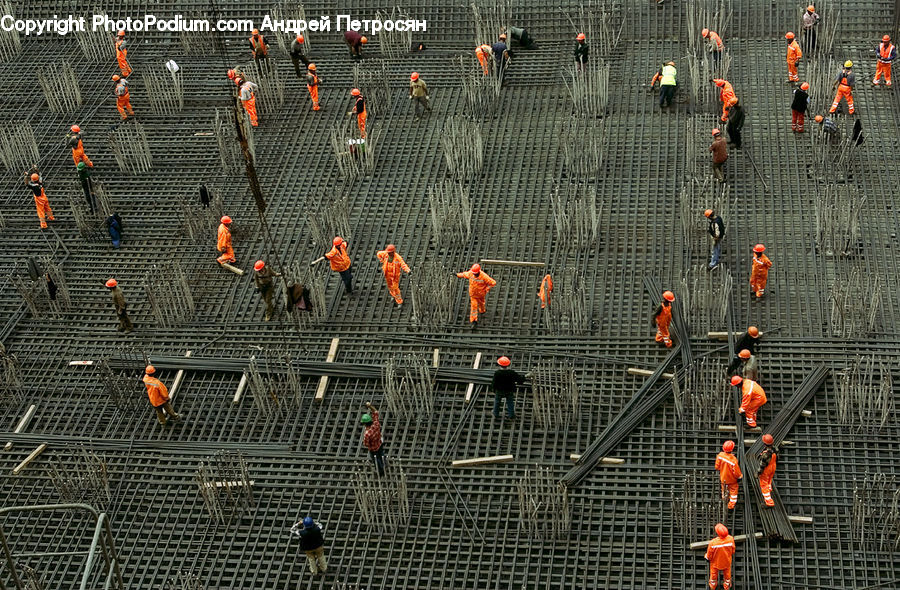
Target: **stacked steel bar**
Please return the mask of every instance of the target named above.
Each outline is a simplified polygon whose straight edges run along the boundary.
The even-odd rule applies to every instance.
[[[684,309],[680,298],[676,297],[676,300],[672,306],[672,319],[675,333],[680,346],[683,367],[689,367],[693,362],[690,346],[690,329],[684,318]],[[661,297],[663,290],[662,286],[658,278],[650,276],[644,276],[644,282],[645,288],[650,296],[652,302],[658,301]]]

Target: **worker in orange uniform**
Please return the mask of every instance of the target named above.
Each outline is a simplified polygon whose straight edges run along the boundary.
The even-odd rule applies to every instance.
[[[232,235],[229,226],[232,222],[231,217],[226,215],[221,217],[217,235],[217,250],[222,253],[217,259],[220,264],[236,262],[232,242]]]
[[[765,502],[767,506],[771,507],[775,505],[772,495],[772,482],[776,469],[777,456],[775,451],[773,435],[767,433],[763,435],[762,439],[765,446],[762,451],[758,454],[758,473],[760,488]]]
[[[538,294],[541,301],[541,309],[543,309],[550,306],[551,300],[551,296],[553,289],[553,282],[550,274],[548,273],[543,277]]]
[[[772,261],[764,254],[766,247],[762,244],[756,244],[753,249],[754,254],[750,279],[750,284],[751,288],[755,293],[757,298],[761,298],[765,292],[769,270],[773,265]]]
[[[705,558],[709,561],[710,567],[709,589],[716,590],[718,586],[719,571],[723,572],[724,577],[723,584],[724,590],[730,590],[732,583],[731,571],[732,559],[736,549],[734,538],[730,535],[726,526],[722,523],[718,523],[715,528],[718,537],[709,542]]]
[[[490,61],[493,56],[491,45],[483,44],[476,48],[475,53],[485,76],[489,75]]]
[[[118,64],[122,77],[128,77],[132,71],[132,70],[127,60],[127,53],[128,53],[124,29],[117,32],[117,39],[115,43],[115,51]]]
[[[875,76],[872,83],[874,85],[880,85],[880,77],[884,77],[886,86],[889,87],[892,85],[891,78],[891,71],[892,63],[897,57],[897,52],[896,48],[891,42],[890,35],[884,35],[877,49],[878,56]]]
[[[711,54],[713,60],[716,64],[720,60],[722,52],[724,51],[724,44],[721,38],[717,33],[706,28],[704,28],[701,33],[703,38],[707,41],[708,50]]]
[[[831,113],[835,113],[842,99],[847,100],[849,114],[853,115],[855,111],[854,106],[852,91],[855,86],[855,75],[852,71],[853,61],[847,60],[844,64],[843,68],[834,81],[833,88],[837,89],[832,105],[829,111]]]
[[[352,110],[348,112],[348,116],[356,114],[358,128],[362,139],[366,139],[366,123],[367,113],[365,99],[358,88],[353,88],[350,93],[354,100],[354,106]]]
[[[73,160],[76,166],[82,161],[90,167],[93,168],[93,164],[85,153],[81,135],[81,130],[79,125],[72,125],[69,132],[66,137],[66,143],[71,148]]]
[[[661,342],[668,348],[672,348],[672,342],[669,332],[669,328],[672,318],[672,313],[671,304],[675,299],[674,293],[670,291],[665,291],[662,296],[663,300],[657,307],[653,315],[653,322],[657,330],[655,338],[656,342]]]
[[[791,84],[795,84],[799,82],[799,76],[797,68],[797,63],[802,57],[802,52],[799,43],[796,41],[794,32],[787,32],[785,38],[787,41],[787,54],[786,58],[788,70],[788,78],[787,82]]]
[[[267,59],[269,46],[266,44],[263,36],[258,29],[253,29],[250,37],[249,38],[249,43],[252,55],[258,64],[261,59]]]
[[[256,93],[258,90],[258,86],[254,83],[248,80],[242,82],[240,85],[240,98],[244,107],[250,119],[252,126],[257,127],[258,125],[258,120],[256,108]],[[239,78],[234,79],[237,85]]]
[[[333,238],[333,248],[323,256],[329,260],[332,271],[338,272],[345,288],[344,296],[353,294],[352,279],[351,260],[348,253],[348,244],[342,237],[338,236]]]
[[[306,79],[307,79],[307,86],[313,105],[313,110],[316,111],[320,110],[319,99],[319,84],[320,80],[317,71],[317,66],[313,63],[309,63]]]
[[[486,295],[498,282],[481,270],[481,265],[476,263],[472,265],[469,271],[460,272],[455,275],[459,278],[469,279],[469,287],[468,291],[470,299],[470,322],[473,329],[477,327],[478,317],[478,313],[486,313],[486,306],[485,299]]]
[[[745,414],[746,424],[751,428],[755,428],[757,424],[756,419],[757,414],[760,408],[768,401],[764,389],[756,382],[736,375],[731,378],[730,384],[734,386],[742,386],[742,398],[739,413]]]
[[[168,389],[161,381],[153,376],[156,371],[155,366],[149,365],[145,369],[145,374],[143,379],[151,405],[154,407],[160,424],[164,426],[168,424],[166,413],[172,420],[180,420],[181,416],[175,412],[171,405]]]
[[[723,443],[722,448],[722,452],[718,453],[715,462],[715,469],[719,471],[721,496],[724,500],[726,487],[729,492],[729,496],[728,509],[734,509],[738,498],[739,485],[742,475],[737,459],[733,453],[735,445],[734,441],[728,440]]]
[[[728,112],[731,107],[737,103],[737,98],[731,84],[727,81],[723,79],[714,79],[713,81],[720,89],[720,99],[723,103],[721,121],[728,121]]]
[[[128,115],[135,116],[130,101],[130,94],[126,79],[122,78],[118,75],[113,75],[112,79],[116,84],[114,89],[114,93],[116,97],[116,105],[122,120],[127,120],[126,110]]]
[[[49,204],[39,172],[36,167],[33,167],[29,178],[26,182],[27,187],[32,191],[41,229],[47,228],[46,219],[55,220],[52,210]]]
[[[402,295],[399,286],[399,282],[402,272],[409,274],[410,269],[401,256],[396,251],[395,245],[389,244],[384,250],[376,252],[376,256],[382,266],[382,269],[390,294],[394,299],[398,307],[403,304]]]

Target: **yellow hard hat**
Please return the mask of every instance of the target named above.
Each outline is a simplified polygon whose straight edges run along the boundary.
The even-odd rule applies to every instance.
[[[853,66],[853,62],[849,60],[848,60],[844,63],[844,67],[846,68],[850,68]]]

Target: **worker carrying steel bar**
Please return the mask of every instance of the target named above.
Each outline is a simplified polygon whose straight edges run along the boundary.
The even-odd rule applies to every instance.
[[[722,110],[721,121],[725,123],[728,119],[728,111],[733,105],[737,103],[737,98],[733,86],[727,80],[721,79],[713,79],[712,81],[716,86],[720,88],[720,95],[719,97],[722,102]]]
[[[376,257],[381,264],[383,273],[388,287],[389,292],[398,306],[403,305],[403,298],[399,287],[399,283],[402,272],[411,273],[410,268],[400,255],[396,251],[396,246],[390,243],[385,249],[376,253]]]
[[[412,72],[410,76],[409,95],[409,99],[415,101],[415,120],[418,120],[423,115],[432,111],[427,85],[417,72]],[[422,112],[420,113],[420,106]]]
[[[704,215],[708,221],[708,233],[712,241],[711,257],[707,269],[712,270],[718,267],[722,248],[722,243],[725,233],[725,224],[721,217],[712,209],[705,209]]]
[[[30,176],[26,176],[26,186],[33,192],[34,201],[41,229],[47,229],[47,220],[56,221],[49,203],[39,171],[35,164],[30,171]]]
[[[351,58],[356,59],[362,58],[362,47],[368,43],[368,38],[353,30],[344,31],[344,40],[348,47],[349,47]]]
[[[891,43],[891,39],[889,35],[884,35],[881,42],[877,48],[877,56],[876,72],[872,82],[873,85],[879,85],[881,76],[884,78],[886,87],[891,87],[891,73],[892,63],[897,57],[897,53],[896,46]]]
[[[109,289],[118,321],[117,331],[128,333],[134,329],[134,326],[128,315],[126,302],[124,295],[115,278],[111,278],[106,281],[105,286]]]
[[[240,99],[244,108],[250,119],[252,126],[258,127],[258,119],[256,107],[256,93],[258,90],[258,85],[253,82],[247,80],[240,83]],[[239,78],[235,77],[235,83],[238,84]]]
[[[360,134],[360,138],[365,139],[366,137],[366,121],[367,117],[366,100],[358,88],[354,88],[349,92],[354,101],[354,108],[346,114],[349,116],[356,115],[358,129]]]
[[[538,294],[538,296],[541,302],[541,310],[551,306],[551,297],[553,290],[553,283],[551,275],[548,273],[542,278]]]
[[[155,367],[151,365],[147,365],[145,369],[145,374],[143,378],[143,383],[145,384],[150,402],[156,412],[158,420],[163,427],[169,424],[167,417],[177,421],[181,420],[182,416],[175,412],[171,405],[168,389],[161,381],[153,376],[156,371]]]
[[[767,402],[767,398],[764,389],[755,381],[736,375],[732,377],[730,382],[732,386],[741,386],[742,390],[741,404],[739,408],[738,412],[744,414],[746,423],[748,427],[753,428],[757,427],[757,415],[762,406]]]
[[[269,47],[266,43],[263,36],[258,29],[254,28],[248,40],[253,59],[258,63],[263,59],[267,59]]]
[[[815,11],[815,5],[808,5],[802,16],[803,47],[810,54],[816,49],[816,27],[819,23],[820,17]]]
[[[70,131],[66,136],[66,145],[71,148],[73,160],[76,167],[79,162],[83,162],[93,169],[94,165],[85,153],[81,133],[81,129],[79,125],[75,124],[70,127]]]
[[[758,474],[760,489],[767,507],[773,507],[775,503],[772,497],[772,482],[776,469],[777,455],[775,451],[774,440],[773,436],[767,433],[763,435],[762,440],[765,445],[763,449],[758,455],[757,459],[758,463]]]
[[[795,37],[794,33],[789,31],[784,35],[787,42],[787,51],[786,58],[788,73],[787,83],[793,84],[797,84],[800,80],[797,68],[797,64],[803,56],[800,46]]]
[[[475,54],[482,68],[484,76],[490,75],[490,61],[493,57],[492,47],[487,44],[483,44],[475,48]]]
[[[716,456],[715,465],[715,469],[719,472],[720,482],[721,498],[725,499],[726,488],[729,494],[728,499],[728,509],[734,509],[738,499],[739,483],[742,478],[742,473],[736,457],[733,453],[735,446],[734,441],[728,440],[723,443],[721,452]]]
[[[727,147],[725,139],[722,135],[720,129],[714,128],[711,132],[713,140],[708,149],[712,154],[712,163],[711,161],[713,175],[718,183],[723,184],[725,183],[724,165],[728,158]]]
[[[654,309],[652,325],[656,327],[655,341],[663,343],[667,348],[671,348],[673,344],[670,336],[669,329],[672,319],[672,313],[671,304],[676,299],[673,291],[663,291],[661,303]]]
[[[281,273],[276,273],[269,268],[263,260],[258,260],[254,265],[254,284],[257,290],[263,298],[266,306],[265,321],[269,321],[273,315],[274,309],[274,298],[275,286],[274,279],[281,276]]]
[[[756,356],[751,353],[749,349],[743,349],[739,352],[738,356],[742,361],[741,373],[744,378],[757,382],[759,381],[759,364]]]
[[[348,244],[343,238],[337,236],[333,238],[333,248],[323,255],[329,261],[332,271],[339,273],[341,279],[345,286],[344,296],[352,295],[353,291],[352,280],[352,262],[348,253]]]
[[[746,332],[740,336],[735,345],[735,350],[739,352],[746,349],[752,354],[756,353],[759,342],[760,334],[759,329],[755,326],[749,326]],[[726,371],[729,376],[736,374],[737,369],[742,363],[742,359],[738,353],[732,360]]]
[[[848,107],[849,114],[853,115],[855,111],[852,92],[855,85],[855,75],[852,70],[853,65],[852,61],[848,60],[845,63],[843,68],[836,78],[833,84],[833,89],[837,89],[833,102],[828,113],[835,113],[841,101],[846,100]]]
[[[718,588],[719,571],[723,573],[723,590],[730,590],[732,583],[732,561],[736,548],[734,539],[724,524],[718,523],[715,527],[717,537],[709,542],[705,557],[709,562],[710,567],[709,588],[714,590]]]
[[[650,90],[652,91],[658,80],[660,84],[659,108],[670,107],[677,88],[677,71],[675,66],[675,62],[670,60],[662,65],[651,81]]]
[[[757,299],[761,298],[765,294],[765,290],[769,271],[773,265],[772,261],[764,254],[766,247],[761,243],[755,245],[753,249],[754,255],[751,264],[751,271],[750,282],[751,290],[755,292]]]
[[[360,422],[364,427],[363,444],[367,449],[375,465],[379,476],[384,476],[385,473],[386,461],[384,454],[384,446],[382,433],[378,410],[369,402],[364,403],[369,412],[362,415]]]
[[[307,87],[312,103],[314,111],[318,111],[321,109],[319,101],[319,88],[320,78],[317,71],[317,66],[313,63],[309,63],[308,65],[306,77]]]
[[[118,75],[113,75],[112,80],[115,84],[113,93],[116,97],[116,106],[122,120],[126,120],[128,115],[135,116],[130,101],[130,94],[126,79],[122,78]]]
[[[573,52],[576,65],[576,71],[581,72],[584,68],[588,61],[590,46],[586,41],[586,37],[584,33],[579,33],[576,37],[576,44]]]
[[[501,369],[495,370],[491,383],[494,394],[493,414],[494,418],[499,419],[502,400],[505,400],[506,412],[506,419],[511,420],[515,418],[515,395],[517,387],[525,382],[525,377],[514,370],[510,368],[511,364],[511,360],[506,356],[501,356],[496,360]]]
[[[308,67],[311,63],[304,53],[305,45],[305,37],[301,34],[297,34],[296,38],[292,42],[289,51],[297,77],[303,79],[303,74],[299,64],[302,63],[308,70]]]
[[[312,517],[308,516],[301,521],[294,524],[291,529],[291,534],[299,537],[300,547],[307,557],[309,568],[313,575],[317,575],[325,573],[327,569],[327,563],[324,554],[324,541],[321,523],[315,522]]]
[[[477,328],[478,314],[486,312],[486,294],[498,283],[481,269],[481,265],[476,263],[467,271],[456,273],[456,277],[466,279],[469,281],[468,293],[470,298],[470,313],[469,318],[472,329]]]
[[[217,233],[217,250],[222,253],[216,260],[220,265],[224,263],[232,263],[236,262],[232,242],[232,234],[229,227],[232,222],[232,218],[227,215],[221,217]]]
[[[803,82],[798,89],[793,89],[793,96],[791,106],[792,119],[791,124],[792,131],[801,133],[805,132],[804,126],[805,124],[805,116],[809,109],[810,101],[808,93],[809,85],[807,82]]]
[[[119,30],[117,34],[117,39],[115,43],[115,50],[117,62],[122,77],[128,77],[132,71],[127,59],[128,50],[124,30]]]
[[[718,63],[724,50],[724,44],[722,39],[717,33],[706,28],[701,31],[702,38],[706,41],[707,49],[711,56],[714,63]]]

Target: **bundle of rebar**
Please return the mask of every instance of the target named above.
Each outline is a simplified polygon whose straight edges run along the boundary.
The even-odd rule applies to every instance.
[[[727,79],[732,59],[728,49],[729,45],[727,38],[732,16],[732,4],[724,0],[689,0],[686,5],[685,36],[688,43],[688,62],[692,97],[695,105],[707,105],[714,104],[718,97],[717,88],[708,81],[717,78]],[[726,49],[718,53],[718,60],[712,58],[713,45],[700,34],[704,28],[716,32],[722,39]]]
[[[9,172],[18,173],[29,168],[40,159],[37,143],[31,125],[26,121],[9,121],[0,124],[0,160]]]
[[[382,381],[387,402],[392,416],[419,421],[429,421],[434,414],[435,384],[429,360],[421,355],[393,355],[388,357],[382,369]]]
[[[210,518],[220,523],[229,523],[235,517],[239,518],[243,513],[251,508],[253,503],[253,492],[247,463],[240,451],[221,450],[201,463],[195,475],[195,482],[209,514]]]
[[[413,42],[413,31],[408,27],[404,27],[400,30],[392,25],[396,22],[413,20],[411,16],[398,6],[394,6],[389,13],[385,11],[376,11],[375,18],[389,26],[382,29],[376,37],[380,53],[392,59],[400,57],[410,52]]]
[[[153,160],[144,126],[135,120],[126,124],[121,124],[107,135],[107,145],[114,155],[118,166],[121,171],[136,174],[140,172],[147,172],[151,169]]]
[[[711,331],[717,331],[723,328],[725,320],[727,300],[725,294],[731,292],[733,281],[730,271],[726,268],[719,268],[714,273],[710,271],[706,263],[691,266],[682,279],[682,287],[679,293],[682,307],[692,320],[691,327],[698,334],[705,334]]]
[[[463,246],[468,243],[471,236],[472,205],[468,197],[469,188],[466,184],[445,180],[439,184],[429,186],[428,190],[430,209],[430,217],[432,228],[432,242],[439,247]]]
[[[585,64],[574,64],[570,67],[563,68],[562,74],[565,85],[573,105],[573,112],[577,115],[585,117],[601,117],[606,114],[609,101],[609,86],[610,64],[601,59],[591,59]]]
[[[70,63],[64,60],[60,64],[52,63],[39,69],[37,73],[37,78],[48,105],[50,111],[56,113],[70,113],[82,105],[81,93],[76,75]]]
[[[189,55],[211,56],[224,51],[224,36],[220,35],[212,26],[207,30],[189,30],[189,27],[181,27],[177,33],[182,50]],[[185,11],[182,15],[185,21],[202,21],[213,22],[214,16],[205,11],[197,10],[193,11]]]
[[[608,149],[608,137],[606,131],[606,119],[585,118],[573,114],[558,125],[556,134],[559,141],[560,150],[563,154],[565,166],[562,176],[580,180],[594,180],[600,178]]]
[[[75,30],[75,36],[82,54],[86,60],[95,63],[111,63],[116,59],[115,48],[115,44],[116,40],[112,33],[105,28],[89,26],[81,30]],[[87,14],[83,17],[88,21],[92,19],[92,14]]]
[[[254,400],[254,404],[260,415],[267,419],[281,414],[282,407],[280,399],[272,384],[268,370],[264,373],[260,368],[259,363],[255,356],[251,356],[247,367],[244,371],[244,375]]]
[[[592,56],[599,56],[607,60],[617,47],[620,41],[625,22],[625,8],[619,0],[587,0],[580,3],[578,14],[566,14],[567,19],[571,25],[574,32],[572,38],[581,33],[585,34]]]
[[[852,426],[854,432],[878,433],[883,429],[894,414],[894,402],[891,369],[888,365],[876,361],[875,354],[866,356],[858,355],[850,361],[850,365],[837,373],[837,401],[838,419],[841,424]]]
[[[848,185],[827,184],[817,193],[815,214],[816,224],[816,245],[826,256],[838,255],[849,256],[860,250],[860,216],[866,204],[866,196],[853,193]]]
[[[110,359],[101,359],[97,365],[97,374],[105,392],[117,408],[124,413],[133,414],[146,409],[146,395],[141,395],[142,384],[139,378],[133,374],[120,369],[114,370],[110,365]]]
[[[514,19],[512,0],[473,0],[470,6],[472,13],[472,21],[474,25],[474,46],[485,44],[491,45],[495,43],[500,33],[508,30]]]
[[[353,85],[360,90],[365,99],[366,111],[369,119],[381,117],[386,117],[391,110],[395,94],[390,87],[389,62],[383,59],[371,59],[353,65]]]
[[[268,58],[257,61],[253,60],[247,65],[240,68],[250,80],[254,81],[258,86],[256,105],[257,112],[261,115],[273,114],[284,105],[285,91],[285,81],[280,78],[279,71],[274,62],[270,64]]]
[[[21,365],[16,355],[8,353],[5,348],[0,345],[0,405],[15,405],[21,402],[23,398],[23,384]]]
[[[441,144],[448,170],[457,181],[471,181],[479,175],[483,166],[484,148],[481,130],[481,126],[475,121],[462,116],[453,116],[448,119],[441,133]]]
[[[548,467],[535,466],[531,469],[526,469],[524,476],[517,483],[517,488],[520,528],[533,538],[545,541],[564,539],[570,534],[572,522],[572,511],[566,486],[553,478],[551,471]]]
[[[222,196],[215,188],[207,188],[209,199],[208,205],[201,204],[197,198],[181,195],[179,205],[182,215],[181,227],[183,235],[199,243],[207,243],[210,237],[215,235],[221,218],[224,214],[224,204]]]
[[[536,425],[542,430],[557,430],[568,431],[569,427],[578,419],[580,406],[579,399],[579,389],[574,369],[571,365],[553,360],[542,360],[530,370],[532,417]]]
[[[866,473],[862,479],[854,478],[853,503],[851,511],[852,535],[858,549],[880,551],[889,553],[900,551],[900,489],[896,476],[883,473]]]
[[[590,299],[585,284],[584,276],[575,267],[565,267],[562,271],[551,276],[553,283],[553,289],[543,310],[542,315],[545,327],[552,334],[584,334],[592,331],[596,334],[596,330],[592,324],[592,311]]]
[[[0,62],[5,62],[10,61],[21,52],[21,39],[18,31],[13,27],[4,27],[0,28]],[[0,7],[2,7],[2,15],[10,15],[15,20],[14,12],[10,2],[4,2]]]
[[[105,509],[111,499],[109,481],[106,461],[95,453],[83,447],[78,447],[63,460],[58,455],[52,459],[46,468],[47,475],[57,492],[61,503],[84,503],[89,504],[101,510]]]
[[[860,265],[854,265],[846,274],[836,273],[831,289],[831,303],[830,326],[832,335],[845,339],[861,337],[874,331],[881,306],[883,280],[878,274],[866,272]]]
[[[368,122],[366,126],[367,130],[366,138],[357,138],[357,126],[355,121],[347,122],[332,127],[331,134],[331,142],[340,173],[344,181],[349,183],[366,174],[374,172],[376,152],[381,132],[380,127],[377,123]]]
[[[283,0],[272,5],[270,12],[273,22],[280,21],[296,21],[298,22],[307,20],[304,5],[296,0]],[[296,33],[290,30],[270,30],[266,36],[267,41],[274,38],[277,45],[284,54],[289,54],[292,42],[296,39]],[[308,33],[304,35],[304,49],[308,52],[310,43],[310,36]]]
[[[411,512],[411,506],[406,474],[399,459],[393,459],[386,462],[383,476],[378,474],[376,466],[371,462],[358,465],[353,474],[351,484],[359,511],[364,522],[382,534],[394,532],[409,523]]]
[[[175,72],[170,71],[165,67],[151,67],[141,70],[141,76],[146,92],[146,97],[152,112],[157,115],[172,115],[182,111],[184,107],[184,89],[183,74],[181,69]]]
[[[815,32],[815,45],[811,46],[811,40],[803,29],[802,15],[807,10],[802,6],[798,6],[796,26],[793,30],[796,34],[802,49],[804,62],[818,57],[831,55],[837,30],[842,23],[841,12],[842,3],[834,0],[816,0],[815,5],[816,13],[825,17],[819,19],[814,28]]]
[[[727,416],[729,393],[727,382],[723,379],[721,363],[705,356],[684,370],[683,381],[673,380],[675,408],[678,421],[684,428],[697,431],[706,430],[714,430]]]
[[[146,296],[151,308],[156,325],[163,328],[169,328],[189,322],[194,318],[195,308],[195,303],[187,275],[181,265],[175,261],[152,266],[145,274],[142,283]]]
[[[501,83],[499,76],[493,74],[492,70],[496,67],[493,59],[489,59],[489,75],[484,75],[483,71],[474,55],[453,56],[452,61],[455,67],[457,78],[462,86],[466,116],[482,121],[492,118],[498,114]]]
[[[320,208],[307,214],[307,227],[315,244],[325,253],[330,249],[334,237],[339,236],[347,240],[353,239],[349,219],[349,202],[347,194],[341,189],[337,198],[322,197],[321,202],[324,203]]]
[[[32,275],[20,276],[16,273],[10,274],[10,280],[23,299],[32,317],[38,318],[48,314],[52,317],[59,317],[61,312],[69,308],[70,304],[70,297],[64,274],[58,264],[49,256],[42,256],[37,267],[38,271],[36,275]]]
[[[236,135],[233,109],[224,109],[216,108],[213,123],[213,131],[216,138],[222,171],[227,176],[236,175],[244,169],[245,163]],[[255,144],[252,133],[247,130],[251,126],[246,121],[247,117],[239,117],[245,129],[244,136],[247,140],[251,155],[255,155]]]
[[[206,584],[196,575],[190,572],[184,571],[179,571],[166,582],[165,590],[207,590]]]
[[[597,203],[596,185],[592,183],[581,183],[570,182],[555,186],[550,199],[553,213],[555,234],[559,244],[570,248],[589,249],[596,246],[599,240],[600,210]]]
[[[412,289],[413,319],[420,327],[431,328],[441,328],[451,321],[451,295],[453,291],[455,276],[446,266],[437,261],[427,261],[418,267],[410,277],[410,282]]]
[[[685,474],[680,490],[672,489],[671,498],[672,511],[676,527],[684,539],[693,540],[699,538],[706,538],[717,522],[725,522],[727,514],[726,502],[720,499],[721,493],[719,478],[710,471],[691,470]]]

